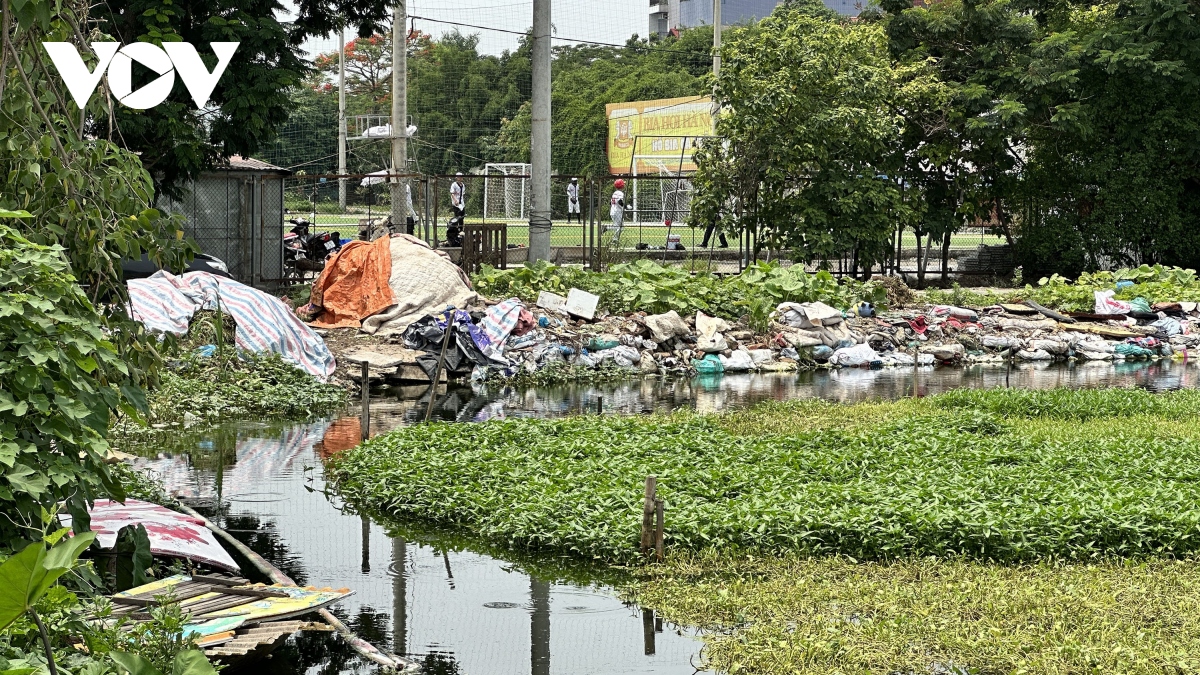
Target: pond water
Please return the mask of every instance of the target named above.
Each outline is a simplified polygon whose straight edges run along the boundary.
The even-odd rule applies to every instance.
[[[566,582],[579,576],[541,572],[554,566],[518,564],[453,544],[438,536],[399,538],[397,528],[342,511],[336,497],[325,494],[320,462],[331,453],[354,445],[360,432],[356,410],[350,416],[302,424],[238,422],[203,430],[180,430],[163,446],[140,450],[139,466],[154,470],[172,492],[193,499],[200,509],[299,583],[350,588],[356,592],[333,610],[357,633],[381,647],[419,660],[430,673],[483,675],[571,673],[694,674],[701,644],[694,630],[663,624],[652,613],[622,602],[611,587],[599,582]],[[505,417],[548,417],[569,415],[601,406],[608,414],[636,414],[687,407],[710,413],[763,401],[815,397],[843,401],[930,395],[957,387],[1094,387],[1135,386],[1160,391],[1200,385],[1200,370],[1193,364],[1161,363],[989,366],[983,367],[824,371],[685,379],[651,379],[596,385],[575,385],[522,390],[506,387],[443,387],[434,396],[433,417],[466,422]],[[326,634],[306,634],[287,643],[254,669],[275,673],[337,673],[375,670],[334,637]],[[381,390],[372,398],[372,434],[424,419],[430,402],[427,387]]]

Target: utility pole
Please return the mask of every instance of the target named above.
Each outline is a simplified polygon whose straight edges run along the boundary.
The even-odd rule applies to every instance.
[[[550,253],[551,215],[550,196],[551,148],[551,102],[550,98],[551,80],[551,0],[533,0],[532,49],[531,174],[532,200],[529,225],[529,261],[549,259]]]
[[[720,74],[721,58],[720,54],[722,38],[722,0],[713,0],[713,62],[714,88],[711,118],[714,136],[716,132],[716,126],[720,108],[716,95],[716,82]]]
[[[392,174],[407,173],[407,89],[406,62],[407,32],[405,27],[407,22],[406,0],[395,0],[392,31],[392,105],[391,110]],[[390,183],[391,221],[393,228],[403,228],[407,218],[407,202],[404,187],[400,179],[393,177]]]
[[[339,48],[338,52],[339,72],[338,78],[339,98],[338,160],[339,186],[339,207],[344,211],[346,207],[347,196],[346,165],[347,133],[345,86],[345,66],[344,62],[345,38],[344,27],[339,32]]]

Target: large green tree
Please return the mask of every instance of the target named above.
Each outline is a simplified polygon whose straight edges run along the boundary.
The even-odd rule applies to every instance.
[[[902,121],[896,110],[897,80],[889,60],[884,32],[878,24],[841,22],[814,15],[805,8],[781,7],[757,26],[743,30],[726,43],[722,52],[723,66],[715,91],[722,108],[717,127],[720,140],[707,143],[699,150],[693,216],[699,222],[720,221],[724,227],[741,226],[756,232],[759,247],[790,249],[806,261],[825,261],[847,254],[864,270],[888,257],[895,220],[905,208],[894,173],[901,168],[899,145]]]

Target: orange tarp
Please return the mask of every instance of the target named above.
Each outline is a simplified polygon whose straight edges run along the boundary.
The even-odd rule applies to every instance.
[[[326,328],[360,327],[362,319],[369,317],[395,304],[389,281],[391,273],[391,246],[389,237],[381,237],[373,242],[351,241],[329,260],[321,274],[313,285],[311,302],[325,311],[309,325]]]

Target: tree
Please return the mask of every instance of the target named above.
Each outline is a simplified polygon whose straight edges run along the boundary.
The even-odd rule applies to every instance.
[[[722,49],[723,66],[715,91],[722,108],[716,131],[721,140],[704,144],[697,155],[696,197],[693,201],[693,218],[699,222],[717,221],[731,229],[735,210],[741,212],[735,223],[755,231],[759,247],[791,248],[805,261],[825,261],[848,254],[863,271],[888,257],[895,215],[905,209],[892,174],[900,166],[897,160],[902,120],[895,111],[896,85],[882,28],[876,24],[856,25],[815,17],[805,10],[781,7],[759,25],[736,34]]]
[[[351,99],[364,99],[356,103],[390,104],[392,49],[392,32],[376,33],[366,37],[360,37],[346,43],[342,51],[342,60],[346,73],[346,87],[348,106]],[[335,51],[319,55],[314,61],[314,68],[323,75],[325,80],[336,84],[339,70],[338,53]],[[409,58],[418,58],[427,54],[432,47],[433,40],[430,36],[419,31],[409,33],[407,40],[407,54]]]
[[[290,93],[311,70],[298,46],[309,37],[328,34],[342,25],[357,26],[361,34],[371,35],[386,18],[390,4],[375,1],[365,3],[348,0],[306,0],[298,4],[298,16],[288,24],[277,19],[286,9],[278,0],[116,0],[94,6],[96,23],[121,43],[183,41],[194,43],[209,69],[215,62],[215,56],[204,54],[208,42],[229,41],[240,43],[227,70],[212,93],[208,110],[196,110],[189,94],[179,79],[167,101],[149,110],[138,111],[120,106],[96,105],[88,130],[95,136],[116,140],[140,155],[158,190],[178,196],[181,182],[235,154],[250,155],[259,150],[288,118]],[[135,87],[151,79],[148,75],[135,79]]]

